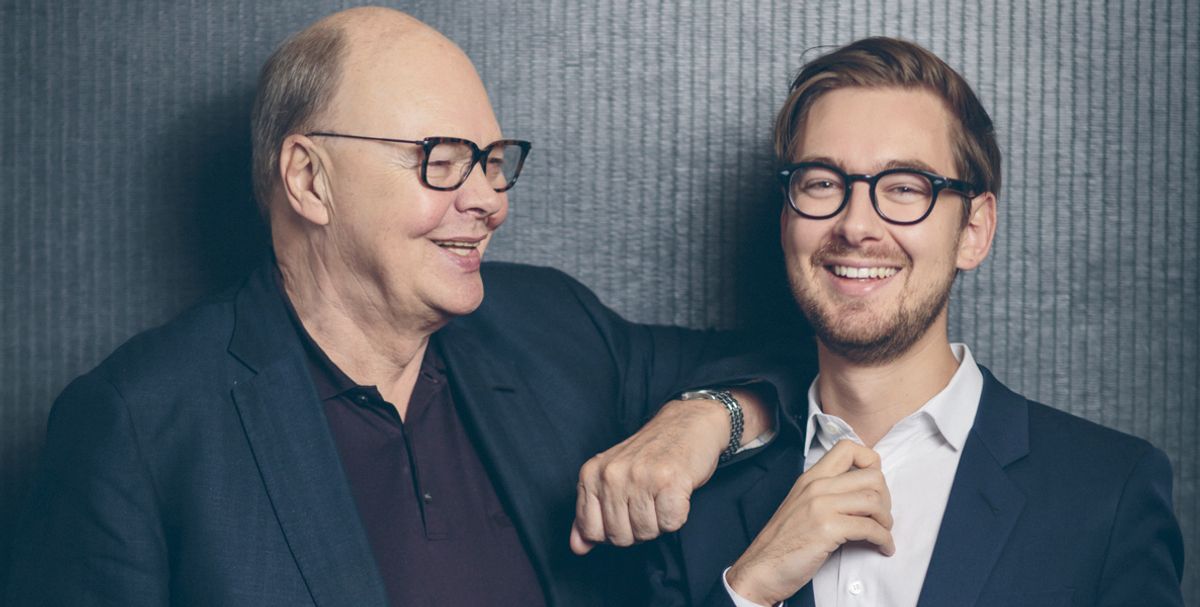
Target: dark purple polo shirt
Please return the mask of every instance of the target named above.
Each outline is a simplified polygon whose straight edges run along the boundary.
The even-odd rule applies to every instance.
[[[531,562],[461,422],[440,356],[432,343],[426,352],[403,422],[394,406],[383,399],[375,386],[361,386],[343,373],[311,339],[292,309],[292,317],[307,352],[309,369],[328,421],[365,530],[392,605],[396,607],[418,605],[458,606],[495,605],[542,606],[544,598]]]

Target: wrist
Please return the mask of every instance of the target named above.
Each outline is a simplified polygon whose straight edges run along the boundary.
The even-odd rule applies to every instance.
[[[681,416],[680,421],[687,421],[697,427],[697,434],[690,439],[693,445],[704,445],[704,453],[711,453],[714,459],[718,457],[727,448],[731,429],[729,416],[722,407],[709,400],[688,400],[678,399],[672,402],[677,408]]]
[[[784,595],[770,590],[770,585],[757,576],[752,566],[743,566],[740,561],[729,568],[725,575],[726,582],[735,593],[749,601],[762,605],[776,605],[788,598],[789,594]]]
[[[721,427],[723,434],[718,453],[720,462],[725,462],[737,452],[742,444],[744,423],[742,407],[735,397],[727,390],[703,389],[683,392],[678,399],[697,403],[708,408],[710,412],[706,414],[708,419],[714,420],[715,427]]]

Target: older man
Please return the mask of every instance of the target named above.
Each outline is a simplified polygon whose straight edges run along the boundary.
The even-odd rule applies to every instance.
[[[792,291],[817,335],[819,374],[808,388],[806,411],[802,387],[780,395],[801,402],[769,454],[725,471],[694,497],[691,520],[678,535],[665,540],[653,573],[657,591],[653,604],[846,606],[1181,605],[1182,539],[1171,507],[1171,468],[1164,454],[1146,442],[1027,400],[1009,390],[974,360],[968,346],[948,342],[947,303],[956,273],[975,269],[989,253],[995,228],[1001,160],[991,120],[965,80],[941,60],[916,44],[882,37],[854,42],[808,64],[797,77],[776,123],[776,146],[788,202],[782,210],[782,242]]]
[[[577,282],[553,270],[511,265],[481,266],[481,256],[508,212],[505,193],[518,179],[529,143],[503,138],[480,81],[466,55],[435,31],[398,11],[370,8],[335,14],[285,42],[264,68],[254,115],[255,187],[270,225],[274,258],[238,289],[132,340],[65,390],[51,414],[43,464],[15,556],[8,605],[508,605],[589,605],[621,589],[604,554],[573,558],[568,550],[578,468],[591,455],[627,436],[677,390],[711,380],[736,380],[736,371],[696,378],[692,369],[715,356],[711,335],[626,324]],[[678,525],[689,493],[740,440],[737,402],[720,392],[711,400],[671,403],[642,433],[601,456],[583,476],[574,549],[603,538],[624,545]],[[747,432],[759,432],[763,418],[746,411]],[[628,473],[645,459],[650,474]]]

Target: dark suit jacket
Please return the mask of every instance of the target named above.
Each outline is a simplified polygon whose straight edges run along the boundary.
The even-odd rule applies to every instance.
[[[1030,401],[1011,391],[983,368],[984,388],[975,422],[964,448],[919,600],[922,607],[1111,605],[1152,607],[1182,605],[1180,586],[1183,560],[1181,532],[1172,510],[1170,465],[1165,455],[1144,441]],[[659,541],[648,566],[654,605],[732,605],[721,583],[722,570],[733,563],[767,522],[803,470],[804,444],[799,429],[805,418],[802,406],[766,454],[723,470],[694,496],[691,516],[682,530]],[[806,585],[788,604],[813,606],[812,585]],[[802,397],[804,391],[797,386],[784,399]]]
[[[303,350],[267,268],[258,270],[239,290],[193,309],[167,325],[134,337],[95,369],[74,381],[59,398],[51,413],[42,465],[16,544],[7,605],[204,605],[361,607],[386,605],[385,593],[322,410],[306,368]],[[558,271],[509,264],[485,264],[485,301],[475,313],[452,322],[436,335],[466,427],[512,517],[551,605],[598,605],[603,588],[613,588],[604,554],[584,559],[569,554],[568,541],[579,465],[641,425],[656,405],[693,380],[693,368],[715,356],[712,334],[627,323],[603,306],[589,290]]]

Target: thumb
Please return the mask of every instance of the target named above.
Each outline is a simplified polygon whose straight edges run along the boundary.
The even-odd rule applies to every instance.
[[[596,544],[583,538],[578,526],[577,520],[572,526],[569,543],[572,551],[578,555],[586,555]]]

